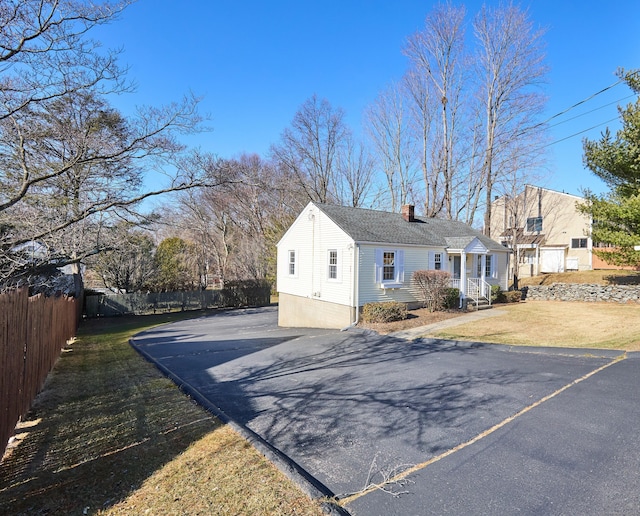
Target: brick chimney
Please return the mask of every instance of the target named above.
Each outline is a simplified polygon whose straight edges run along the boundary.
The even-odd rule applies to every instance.
[[[415,221],[414,212],[414,205],[407,204],[402,206],[401,213],[404,220],[408,222],[413,222]]]

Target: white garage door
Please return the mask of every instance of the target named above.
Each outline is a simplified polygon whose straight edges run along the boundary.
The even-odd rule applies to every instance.
[[[564,263],[565,252],[564,248],[553,248],[549,249],[541,249],[541,273],[549,273],[564,272],[565,268],[565,261]]]

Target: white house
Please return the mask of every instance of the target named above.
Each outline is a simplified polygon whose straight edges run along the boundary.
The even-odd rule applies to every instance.
[[[419,301],[411,281],[414,270],[447,270],[452,275],[452,285],[460,289],[462,302],[490,296],[490,285],[498,285],[507,290],[510,250],[462,222],[414,216],[414,206],[403,206],[402,214],[330,205],[310,202],[277,244],[277,286],[279,294],[279,326],[291,327],[343,328],[356,323],[362,306],[367,303],[395,300],[417,306]]]

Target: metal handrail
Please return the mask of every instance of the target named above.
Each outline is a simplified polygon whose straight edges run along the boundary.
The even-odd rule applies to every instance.
[[[477,306],[480,297],[486,298],[490,306],[491,304],[491,284],[490,284],[481,278],[467,278],[467,285],[465,297],[473,299]],[[450,282],[451,287],[461,290],[461,280],[452,278]]]
[[[491,305],[491,285],[487,282],[481,278],[467,278],[467,296],[474,298],[477,306],[480,297],[487,299],[489,305]]]

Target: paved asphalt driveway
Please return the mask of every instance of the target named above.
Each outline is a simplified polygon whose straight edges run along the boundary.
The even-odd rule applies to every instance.
[[[231,311],[163,326],[136,336],[135,346],[239,424],[244,425],[289,457],[340,499],[345,508],[354,515],[487,514],[640,514],[640,403],[638,384],[640,377],[640,355],[610,351],[527,348],[431,340],[407,341],[356,330],[346,331],[277,328],[277,310],[272,307]],[[363,489],[369,484],[389,481],[383,489]]]

